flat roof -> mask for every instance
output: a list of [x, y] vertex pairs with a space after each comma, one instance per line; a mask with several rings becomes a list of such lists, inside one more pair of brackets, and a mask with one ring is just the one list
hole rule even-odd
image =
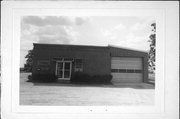
[[65, 46], [69, 47], [67, 46], [78, 47], [82, 47], [97, 48], [109, 48], [109, 47], [122, 49], [126, 50], [135, 51], [139, 52], [148, 53], [148, 51], [145, 51], [137, 49], [130, 48], [124, 47], [113, 45], [104, 46], [90, 45], [83, 45], [69, 44], [53, 44], [39, 43], [33, 43], [33, 45], [39, 45], [54, 46]]
[[91, 45], [83, 45], [69, 44], [52, 44], [38, 43], [33, 43], [33, 45], [43, 45], [56, 46], [68, 46], [81, 47], [94, 47], [107, 48], [107, 46], [103, 46]]

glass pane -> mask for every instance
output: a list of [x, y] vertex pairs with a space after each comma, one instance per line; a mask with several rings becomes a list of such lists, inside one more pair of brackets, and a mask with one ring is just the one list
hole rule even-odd
[[72, 61], [74, 59], [72, 58], [64, 58], [64, 61]]
[[62, 58], [53, 58], [53, 60], [63, 61], [62, 60], [64, 59]]
[[127, 73], [134, 73], [134, 70], [129, 69], [128, 68]]
[[84, 70], [81, 68], [75, 68], [75, 72], [82, 72]]
[[142, 73], [142, 70], [135, 70], [135, 73]]
[[75, 63], [82, 63], [82, 59], [75, 59]]
[[75, 67], [78, 68], [82, 68], [82, 64], [75, 64]]
[[111, 72], [116, 73], [118, 72], [118, 69], [111, 69]]
[[61, 78], [62, 78], [63, 72], [60, 70], [58, 70], [57, 73], [58, 77]]
[[68, 70], [71, 68], [70, 67], [70, 63], [65, 63], [65, 70], [69, 69]]
[[57, 66], [59, 70], [60, 69], [63, 69], [63, 63], [61, 62], [59, 62]]
[[64, 71], [64, 78], [69, 78], [70, 76], [70, 71]]
[[119, 69], [119, 73], [126, 73], [127, 72], [126, 69]]

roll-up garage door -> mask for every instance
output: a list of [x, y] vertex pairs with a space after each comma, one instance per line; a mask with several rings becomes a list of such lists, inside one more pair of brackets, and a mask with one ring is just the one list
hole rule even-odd
[[111, 60], [111, 73], [113, 77], [112, 82], [129, 83], [135, 83], [142, 82], [143, 77], [143, 73], [142, 58], [128, 57], [112, 57]]

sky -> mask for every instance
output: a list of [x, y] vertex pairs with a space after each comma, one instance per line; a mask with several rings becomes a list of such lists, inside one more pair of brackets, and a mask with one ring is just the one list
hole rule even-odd
[[85, 45], [101, 46], [105, 46], [112, 45], [134, 49], [145, 51], [149, 51], [149, 46], [148, 39], [149, 41], [149, 36], [152, 32], [151, 24], [156, 21], [151, 17], [147, 17], [125, 16], [23, 16], [21, 19], [21, 28], [20, 51], [20, 67], [24, 66], [26, 60], [25, 57], [29, 50], [33, 49], [33, 43], [59, 44]]

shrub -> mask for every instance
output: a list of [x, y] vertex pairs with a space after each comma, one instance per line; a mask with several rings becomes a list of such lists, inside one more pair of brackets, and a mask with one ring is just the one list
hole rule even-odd
[[79, 72], [75, 72], [77, 73], [73, 73], [70, 80], [73, 82], [88, 82], [86, 81], [90, 80], [90, 76], [87, 74]]
[[106, 83], [110, 83], [110, 82], [112, 79], [112, 75], [107, 74], [103, 75], [97, 75], [91, 76], [87, 74], [79, 72], [76, 72], [72, 74], [71, 78], [71, 82], [76, 83], [93, 83], [97, 84], [97, 83], [99, 84], [104, 83], [102, 84]]
[[28, 75], [28, 79], [27, 82], [32, 82], [33, 80], [32, 79], [32, 75]]
[[92, 77], [93, 80], [98, 83], [109, 83], [112, 79], [112, 75], [105, 74], [107, 75], [96, 75]]
[[57, 80], [57, 76], [56, 76], [53, 74], [36, 74], [32, 75], [32, 82], [41, 82], [45, 83], [56, 82]]

